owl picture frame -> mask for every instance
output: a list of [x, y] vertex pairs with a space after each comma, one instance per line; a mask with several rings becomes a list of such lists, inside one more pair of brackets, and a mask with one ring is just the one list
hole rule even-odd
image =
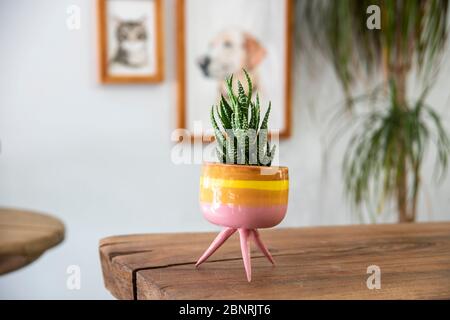
[[163, 48], [163, 0], [97, 0], [98, 57], [99, 61], [99, 79], [101, 83], [155, 83], [163, 81], [164, 75]]

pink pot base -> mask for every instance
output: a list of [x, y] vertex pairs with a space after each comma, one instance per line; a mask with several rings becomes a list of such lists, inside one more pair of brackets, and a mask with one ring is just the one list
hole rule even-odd
[[233, 234], [237, 231], [239, 231], [241, 250], [242, 255], [247, 278], [250, 283], [251, 279], [251, 263], [250, 258], [249, 243], [251, 239], [255, 242], [258, 247], [271, 263], [275, 264], [273, 259], [269, 251], [263, 243], [259, 235], [258, 228], [270, 228], [280, 223], [283, 219], [287, 210], [287, 205], [259, 206], [255, 207], [215, 203], [214, 204], [204, 203], [200, 203], [205, 218], [212, 223], [218, 225], [225, 227], [214, 240], [209, 247], [198, 260], [196, 264], [197, 267], [205, 261]]
[[241, 228], [237, 229], [228, 227], [220, 232], [208, 248], [197, 261], [196, 266], [197, 268], [212, 255], [227, 239], [237, 231], [239, 231], [241, 251], [243, 259], [245, 271], [246, 271], [247, 281], [251, 283], [251, 278], [252, 274], [251, 269], [251, 263], [250, 250], [249, 246], [252, 239], [260, 250], [273, 265], [275, 265], [272, 255], [262, 241], [260, 237], [259, 233], [257, 229], [247, 229]]
[[204, 216], [207, 220], [214, 224], [231, 228], [239, 229], [240, 228], [248, 229], [265, 228], [270, 228], [280, 223], [285, 216], [287, 209], [287, 205], [279, 205], [255, 207], [243, 206], [238, 205], [218, 204], [200, 203]]

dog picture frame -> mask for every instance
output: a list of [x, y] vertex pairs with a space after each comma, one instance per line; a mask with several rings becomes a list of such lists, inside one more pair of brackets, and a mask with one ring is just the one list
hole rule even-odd
[[[234, 79], [243, 80], [242, 67], [247, 70], [254, 82], [257, 91], [276, 89], [277, 93], [268, 92], [261, 97], [262, 110], [265, 111], [270, 100], [272, 104], [271, 116], [277, 120], [275, 123], [269, 123], [269, 127], [276, 129], [280, 139], [288, 138], [291, 134], [291, 83], [293, 20], [293, 0], [227, 0], [220, 8], [219, 0], [176, 0], [176, 18], [177, 82], [177, 110], [176, 125], [178, 129], [184, 129], [184, 135], [188, 132], [192, 139], [200, 139], [204, 142], [212, 141], [214, 137], [208, 116], [211, 105], [216, 104], [221, 94], [202, 100], [209, 92], [215, 92], [214, 79], [206, 79], [204, 87], [192, 89], [198, 83], [203, 83], [199, 75], [202, 68], [200, 58], [196, 57], [197, 53], [211, 46], [217, 40], [208, 39], [214, 30], [221, 30], [220, 17], [230, 17], [225, 14], [228, 9], [235, 15], [240, 5], [239, 1], [244, 5], [249, 5], [252, 1], [268, 5], [268, 8], [264, 8], [261, 17], [258, 11], [245, 11], [246, 18], [270, 30], [277, 30], [272, 32], [271, 38], [263, 39], [267, 29], [258, 30], [250, 25], [246, 25], [241, 33], [245, 36], [235, 35], [236, 31], [231, 28], [231, 33], [221, 38], [243, 39], [248, 56], [245, 61], [261, 60], [261, 55], [271, 56], [272, 63], [259, 75], [248, 69], [248, 65], [243, 65], [230, 71], [229, 75], [238, 71], [239, 75], [235, 74]], [[257, 53], [258, 41], [266, 45], [264, 52]], [[201, 134], [196, 131], [194, 122], [201, 123]], [[259, 78], [265, 78], [265, 87], [258, 84]], [[250, 35], [254, 31], [259, 31], [259, 35], [254, 37]], [[274, 11], [276, 19], [267, 19]], [[281, 81], [276, 82], [271, 79], [271, 74], [275, 74], [274, 78]], [[216, 12], [209, 15], [208, 8]], [[208, 44], [200, 43], [206, 39]], [[221, 79], [227, 77], [222, 73]], [[237, 16], [235, 22], [241, 20]], [[189, 73], [196, 74], [192, 77]], [[182, 136], [177, 139], [182, 141]], [[226, 27], [226, 21], [222, 24]], [[274, 38], [275, 42], [270, 43]]]
[[163, 0], [97, 0], [97, 17], [99, 81], [105, 84], [157, 83], [163, 81], [164, 77], [163, 35]]

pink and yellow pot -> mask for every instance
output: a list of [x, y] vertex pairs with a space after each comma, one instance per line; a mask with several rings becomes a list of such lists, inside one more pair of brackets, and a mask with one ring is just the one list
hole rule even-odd
[[200, 204], [205, 218], [212, 223], [225, 227], [219, 234], [210, 246], [198, 260], [197, 266], [203, 262], [219, 248], [234, 232], [239, 231], [243, 259], [248, 281], [251, 281], [251, 268], [249, 248], [249, 241], [252, 237], [256, 244], [269, 260], [274, 263], [272, 256], [261, 240], [257, 229], [274, 227], [282, 221], [287, 211], [289, 184], [288, 167], [268, 167], [211, 163], [204, 163], [200, 183]]

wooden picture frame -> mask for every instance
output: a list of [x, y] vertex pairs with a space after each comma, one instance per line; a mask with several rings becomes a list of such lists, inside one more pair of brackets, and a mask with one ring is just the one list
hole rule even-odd
[[164, 42], [163, 13], [163, 0], [130, 0], [130, 3], [134, 1], [145, 2], [143, 1], [154, 2], [154, 7], [153, 20], [145, 23], [149, 24], [154, 23], [153, 28], [154, 32], [148, 38], [152, 37], [152, 53], [148, 53], [153, 57], [153, 65], [152, 70], [147, 73], [137, 74], [133, 74], [133, 72], [125, 72], [122, 74], [111, 74], [110, 69], [109, 41], [112, 39], [109, 36], [108, 24], [111, 22], [108, 18], [108, 3], [118, 0], [97, 0], [97, 25], [98, 41], [99, 81], [105, 84], [119, 84], [142, 83], [157, 83], [163, 81], [164, 77]]
[[[187, 129], [187, 127], [186, 90], [187, 81], [186, 76], [186, 22], [188, 17], [186, 17], [186, 2], [190, 0], [176, 0], [176, 38], [177, 64], [176, 68], [177, 72], [177, 82], [176, 87], [177, 95], [176, 99], [177, 109], [177, 113], [176, 124], [178, 129]], [[283, 0], [285, 3], [285, 9], [284, 38], [285, 44], [284, 57], [285, 61], [284, 68], [284, 81], [285, 85], [283, 89], [284, 91], [284, 127], [279, 132], [280, 139], [284, 139], [290, 137], [292, 132], [292, 122], [291, 118], [292, 86], [291, 72], [292, 64], [292, 47], [294, 7], [293, 0]], [[201, 138], [203, 142], [208, 142], [214, 139], [213, 135], [207, 135], [203, 134], [203, 137], [191, 136], [192, 140]], [[281, 0], [272, 0], [276, 2]], [[205, 111], [209, 114], [209, 110]]]

